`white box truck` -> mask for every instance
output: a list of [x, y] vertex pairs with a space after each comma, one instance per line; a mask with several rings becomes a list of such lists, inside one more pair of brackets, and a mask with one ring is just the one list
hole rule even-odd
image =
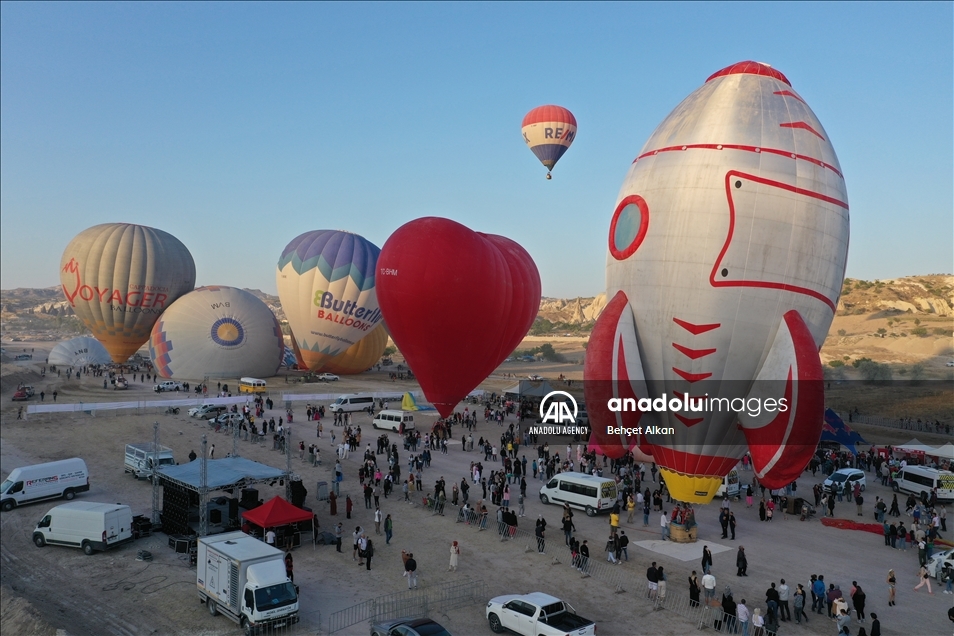
[[131, 509], [128, 505], [77, 501], [54, 507], [38, 523], [33, 533], [33, 542], [38, 547], [43, 547], [48, 544], [83, 548], [84, 554], [91, 555], [96, 551], [104, 551], [133, 540]]
[[171, 449], [160, 445], [157, 450], [154, 441], [141, 443], [127, 444], [125, 449], [124, 472], [131, 473], [138, 479], [151, 477], [154, 463], [158, 466], [174, 466], [176, 463]]
[[239, 531], [198, 538], [197, 551], [197, 585], [200, 602], [206, 603], [209, 613], [214, 616], [222, 613], [241, 626], [247, 635], [270, 629], [275, 629], [297, 623], [299, 606], [298, 588], [287, 578], [282, 551]]
[[78, 457], [64, 460], [16, 468], [9, 475], [0, 485], [0, 510], [9, 511], [15, 507], [23, 504], [62, 497], [71, 501], [76, 493], [89, 491], [89, 473], [85, 462]]

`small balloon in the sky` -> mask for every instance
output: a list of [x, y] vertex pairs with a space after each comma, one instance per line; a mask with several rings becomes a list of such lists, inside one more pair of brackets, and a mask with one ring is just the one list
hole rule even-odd
[[524, 140], [533, 153], [548, 170], [546, 178], [551, 179], [550, 172], [573, 142], [577, 131], [577, 123], [573, 114], [566, 108], [555, 105], [545, 105], [532, 109], [524, 118], [522, 124], [522, 132]]

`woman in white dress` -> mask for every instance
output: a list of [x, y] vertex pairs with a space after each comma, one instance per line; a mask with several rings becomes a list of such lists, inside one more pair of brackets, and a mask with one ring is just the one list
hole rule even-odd
[[449, 567], [448, 571], [456, 571], [458, 564], [458, 559], [460, 552], [459, 545], [457, 541], [453, 541], [450, 550], [450, 560]]

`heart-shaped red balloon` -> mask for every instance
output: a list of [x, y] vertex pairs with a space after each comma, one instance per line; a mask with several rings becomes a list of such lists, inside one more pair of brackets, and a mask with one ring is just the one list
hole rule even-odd
[[435, 217], [425, 217], [410, 222], [397, 229], [385, 243], [378, 258], [375, 285], [379, 305], [392, 337], [418, 380], [426, 396], [444, 418], [516, 348], [531, 327], [538, 311], [541, 289], [539, 273], [531, 257], [520, 245], [504, 237], [478, 233], [452, 220]]

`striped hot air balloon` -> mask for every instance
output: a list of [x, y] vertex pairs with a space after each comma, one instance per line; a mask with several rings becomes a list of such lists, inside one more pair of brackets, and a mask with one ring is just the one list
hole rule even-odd
[[375, 290], [375, 268], [380, 249], [360, 236], [346, 231], [320, 230], [305, 233], [292, 240], [281, 253], [276, 272], [279, 297], [303, 360], [309, 369], [315, 371], [372, 332], [381, 320]]
[[550, 173], [556, 164], [573, 142], [577, 131], [577, 123], [573, 114], [566, 108], [555, 105], [545, 105], [532, 109], [524, 118], [522, 124], [522, 134], [527, 145], [540, 161], [548, 170], [547, 179], [551, 178]]

